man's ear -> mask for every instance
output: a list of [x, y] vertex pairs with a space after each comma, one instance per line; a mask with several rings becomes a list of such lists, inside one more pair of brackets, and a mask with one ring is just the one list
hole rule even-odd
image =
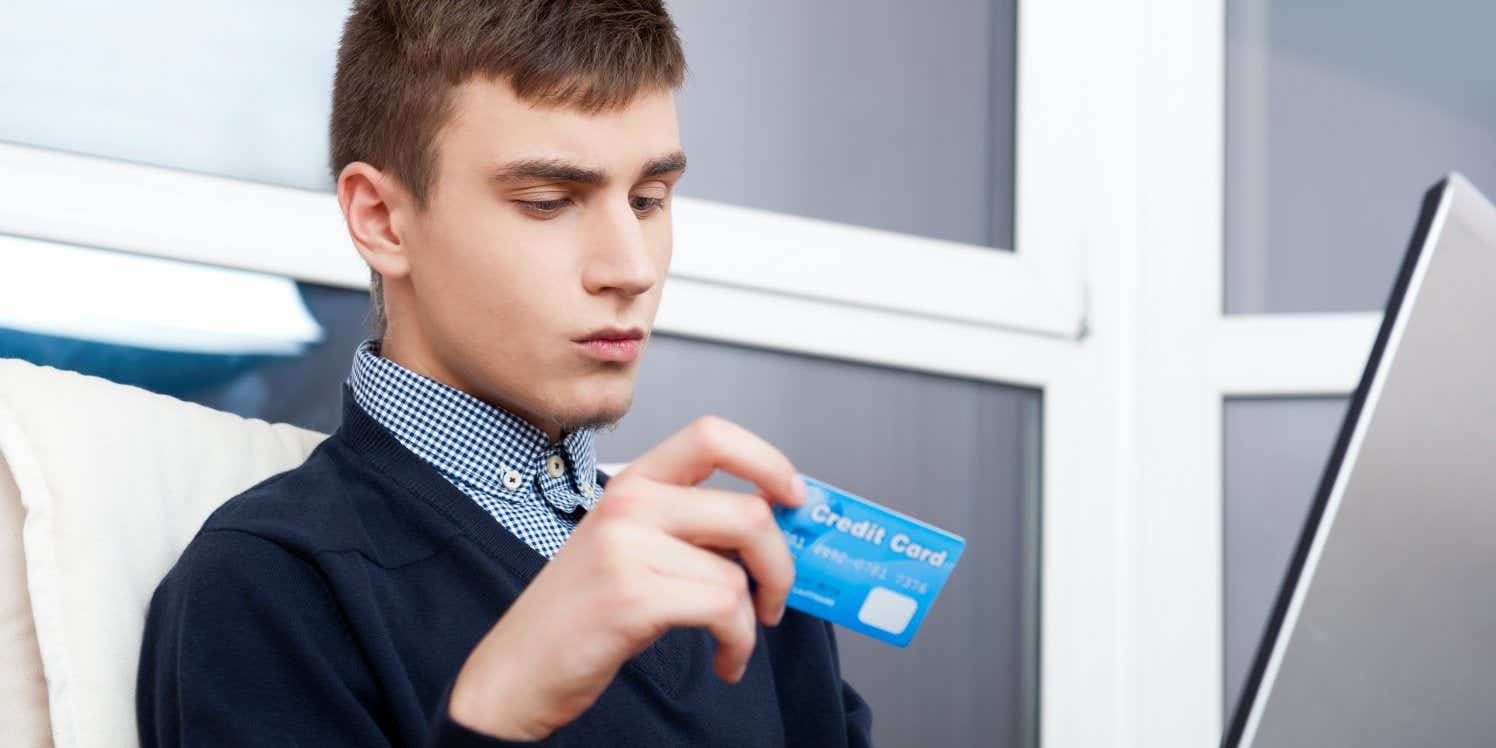
[[355, 247], [368, 265], [386, 279], [402, 277], [409, 273], [409, 261], [402, 235], [402, 224], [412, 206], [412, 200], [399, 181], [367, 163], [356, 161], [344, 167], [337, 180], [337, 197], [351, 238]]

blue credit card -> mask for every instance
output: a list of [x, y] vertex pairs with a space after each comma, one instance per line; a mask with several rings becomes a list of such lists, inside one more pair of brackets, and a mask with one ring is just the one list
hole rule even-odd
[[964, 539], [802, 474], [809, 489], [805, 503], [798, 509], [775, 505], [774, 514], [795, 559], [796, 578], [786, 605], [900, 647], [908, 646], [966, 546]]

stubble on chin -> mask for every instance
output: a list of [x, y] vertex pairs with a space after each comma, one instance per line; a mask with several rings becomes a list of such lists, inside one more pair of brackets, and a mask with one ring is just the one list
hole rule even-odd
[[[543, 419], [547, 431], [553, 430], [564, 438], [567, 434], [584, 429], [592, 429], [606, 432], [615, 430], [618, 423], [631, 409], [634, 394], [632, 376], [624, 393], [613, 393], [598, 400], [599, 391], [584, 386], [584, 394], [588, 389], [593, 397], [574, 398], [560, 392], [548, 392], [539, 407], [537, 416]], [[605, 364], [611, 368], [618, 364]]]
[[586, 429], [593, 429], [601, 431], [614, 431], [618, 423], [629, 411], [632, 400], [632, 396], [620, 403], [596, 407], [587, 410], [568, 412], [563, 408], [554, 409], [548, 425], [554, 427], [562, 437], [575, 431]]
[[564, 436], [573, 432], [586, 429], [593, 429], [601, 431], [613, 431], [625, 413], [616, 413], [611, 411], [593, 413], [569, 418], [561, 418], [553, 422], [557, 429], [558, 433]]

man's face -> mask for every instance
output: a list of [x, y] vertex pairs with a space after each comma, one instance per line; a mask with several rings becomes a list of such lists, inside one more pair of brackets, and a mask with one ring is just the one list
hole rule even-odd
[[[673, 97], [669, 91], [642, 93], [622, 109], [590, 114], [567, 108], [538, 108], [516, 98], [506, 81], [473, 80], [455, 89], [450, 118], [437, 137], [437, 170], [426, 210], [413, 214], [403, 232], [411, 268], [399, 300], [391, 300], [391, 336], [419, 337], [397, 341], [400, 350], [418, 354], [424, 373], [519, 415], [555, 437], [566, 430], [616, 421], [628, 411], [640, 359], [650, 336], [672, 252], [671, 194], [684, 166]], [[628, 361], [599, 359], [578, 341], [604, 328], [639, 329], [639, 355]]]

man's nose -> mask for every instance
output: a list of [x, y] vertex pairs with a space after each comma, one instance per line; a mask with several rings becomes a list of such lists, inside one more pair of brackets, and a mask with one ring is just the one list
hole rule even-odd
[[657, 281], [655, 261], [651, 254], [644, 226], [626, 199], [620, 208], [613, 206], [597, 215], [592, 223], [588, 244], [589, 250], [584, 260], [583, 283], [589, 293], [598, 294], [613, 290], [629, 296], [640, 295], [650, 290]]

